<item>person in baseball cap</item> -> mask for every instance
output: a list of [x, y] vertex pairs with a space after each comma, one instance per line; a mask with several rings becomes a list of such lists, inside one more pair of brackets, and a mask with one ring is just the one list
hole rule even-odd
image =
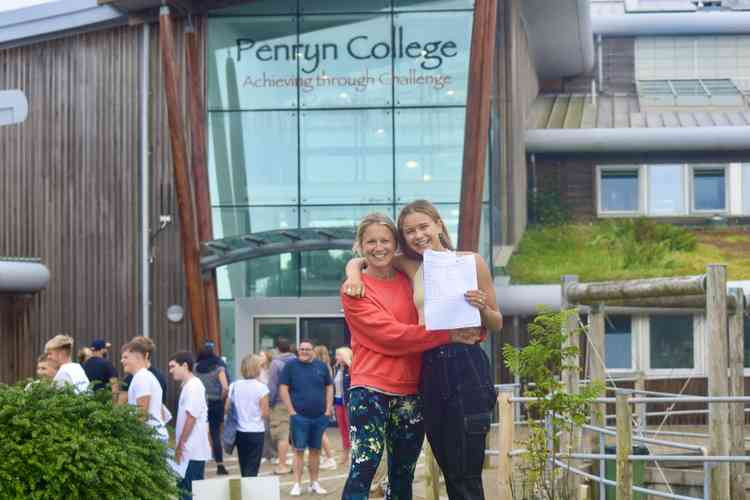
[[101, 339], [96, 339], [91, 342], [90, 347], [92, 355], [83, 365], [84, 370], [89, 379], [92, 383], [92, 389], [96, 391], [104, 388], [110, 383], [114, 394], [117, 390], [117, 373], [112, 363], [106, 357], [111, 344]]

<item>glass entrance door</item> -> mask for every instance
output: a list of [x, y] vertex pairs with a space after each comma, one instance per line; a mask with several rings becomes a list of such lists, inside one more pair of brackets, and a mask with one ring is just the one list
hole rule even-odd
[[335, 356], [335, 350], [340, 347], [346, 346], [350, 346], [350, 333], [343, 317], [330, 317], [328, 318], [300, 318], [300, 340], [308, 340], [312, 341], [313, 345], [325, 345], [329, 350], [332, 360]]
[[256, 318], [254, 324], [255, 337], [254, 352], [271, 350], [275, 348], [276, 339], [280, 337], [284, 337], [292, 344], [296, 344], [297, 340], [297, 318]]

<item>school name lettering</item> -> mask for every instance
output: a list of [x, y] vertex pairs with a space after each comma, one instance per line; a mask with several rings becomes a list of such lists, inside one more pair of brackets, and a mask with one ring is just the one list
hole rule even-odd
[[257, 76], [247, 75], [242, 82], [242, 87], [255, 89], [266, 88], [298, 87], [304, 92], [311, 92], [318, 88], [349, 88], [357, 92], [365, 92], [370, 86], [381, 85], [418, 86], [427, 86], [437, 90], [441, 90], [452, 83], [451, 75], [431, 74], [419, 74], [416, 69], [410, 69], [407, 73], [401, 74], [382, 73], [378, 74], [371, 74], [366, 70], [360, 75], [335, 76], [323, 73], [316, 76], [304, 77], [282, 76], [267, 75], [265, 72]]
[[376, 41], [365, 35], [356, 36], [347, 41], [342, 49], [337, 43], [295, 44], [257, 44], [255, 40], [248, 38], [236, 38], [236, 58], [238, 62], [248, 53], [260, 61], [292, 61], [298, 58], [303, 61], [301, 71], [308, 74], [316, 71], [324, 60], [337, 60], [343, 52], [353, 59], [360, 60], [396, 58], [422, 59], [419, 65], [426, 70], [433, 70], [441, 67], [445, 59], [456, 57], [458, 53], [458, 47], [454, 41], [444, 41], [440, 40], [427, 42], [411, 41], [406, 39], [403, 27], [393, 28], [391, 41]]

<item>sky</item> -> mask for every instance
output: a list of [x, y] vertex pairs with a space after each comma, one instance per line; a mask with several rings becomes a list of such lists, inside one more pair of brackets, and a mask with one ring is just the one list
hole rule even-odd
[[0, 11], [4, 11], [13, 10], [26, 7], [40, 4], [47, 3], [55, 0], [0, 0]]

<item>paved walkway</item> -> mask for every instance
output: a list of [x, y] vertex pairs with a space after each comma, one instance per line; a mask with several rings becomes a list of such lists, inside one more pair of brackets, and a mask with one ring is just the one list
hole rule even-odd
[[[306, 470], [303, 476], [303, 497], [292, 497], [288, 495], [294, 481], [291, 473], [280, 477], [281, 489], [281, 500], [288, 500], [300, 498], [339, 499], [348, 474], [348, 466], [337, 462], [337, 470], [320, 470], [320, 484], [329, 492], [325, 495], [306, 494], [306, 488], [310, 481]], [[424, 471], [425, 471], [423, 455], [418, 462], [414, 485], [414, 500], [425, 500]], [[491, 499], [497, 498], [497, 491], [494, 484], [496, 472], [492, 469], [487, 469], [484, 474], [485, 492], [486, 498]], [[336, 429], [331, 428], [327, 431], [334, 455], [339, 458], [341, 450], [341, 441], [339, 433]], [[236, 454], [225, 457], [225, 465], [232, 477], [239, 477], [240, 473]], [[273, 475], [274, 466], [268, 463], [262, 463], [259, 476]], [[216, 468], [215, 463], [209, 462], [206, 468], [206, 478], [216, 478]], [[384, 498], [378, 491], [370, 494], [370, 498]], [[447, 496], [443, 485], [441, 498], [447, 500]]]

